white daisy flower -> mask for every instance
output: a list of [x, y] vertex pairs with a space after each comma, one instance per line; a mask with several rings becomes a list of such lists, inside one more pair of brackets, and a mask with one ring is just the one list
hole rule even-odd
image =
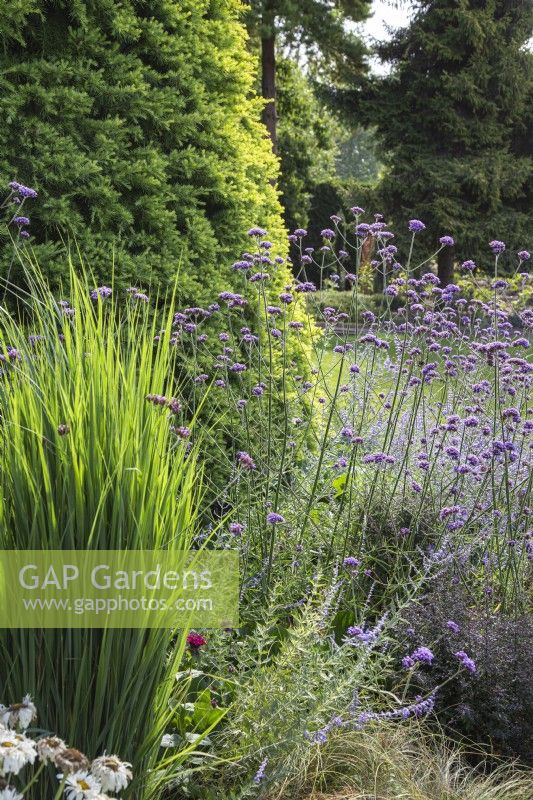
[[25, 730], [37, 717], [37, 711], [36, 707], [32, 701], [30, 695], [26, 695], [21, 703], [8, 706], [0, 705], [0, 725], [6, 728], [8, 728]]
[[100, 783], [104, 791], [118, 792], [127, 787], [132, 778], [131, 763], [121, 761], [116, 755], [108, 756], [104, 755], [94, 760], [91, 769], [92, 774], [96, 776]]
[[16, 707], [16, 710], [18, 726], [23, 730], [29, 727], [30, 724], [37, 719], [37, 710], [35, 705], [32, 701], [31, 696], [27, 694], [20, 705]]
[[10, 786], [6, 786], [2, 789], [0, 789], [0, 800], [23, 800], [23, 795], [18, 792], [14, 787]]
[[23, 734], [5, 730], [0, 730], [0, 775], [4, 776], [9, 773], [18, 774], [27, 763], [33, 764], [37, 755], [37, 752], [33, 741], [28, 738]]
[[[66, 800], [95, 800], [101, 793], [102, 787], [96, 778], [87, 771], [81, 771], [72, 774], [67, 777], [65, 784], [65, 796]], [[58, 779], [63, 780], [63, 775], [58, 775]]]
[[55, 754], [53, 759], [55, 766], [62, 770], [63, 773], [68, 774], [76, 773], [88, 770], [90, 763], [88, 758], [78, 750], [74, 748], [61, 749]]
[[66, 750], [67, 750], [67, 744], [61, 739], [54, 736], [48, 736], [40, 738], [36, 743], [38, 755], [41, 761], [45, 763], [51, 762], [55, 762], [56, 758]]

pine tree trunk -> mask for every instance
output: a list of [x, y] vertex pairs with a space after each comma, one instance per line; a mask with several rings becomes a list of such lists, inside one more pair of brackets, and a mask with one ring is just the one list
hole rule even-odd
[[441, 287], [445, 287], [449, 284], [453, 283], [454, 275], [454, 247], [445, 246], [438, 254], [438, 275]]
[[263, 121], [267, 129], [272, 142], [272, 148], [275, 154], [277, 152], [276, 107], [275, 103], [276, 99], [276, 66], [275, 37], [274, 16], [272, 12], [266, 11], [263, 17], [263, 33], [261, 41], [262, 94], [263, 98], [267, 101], [263, 111]]

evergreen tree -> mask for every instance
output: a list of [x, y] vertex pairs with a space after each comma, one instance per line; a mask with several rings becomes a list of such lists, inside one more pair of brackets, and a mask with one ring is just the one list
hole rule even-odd
[[263, 98], [267, 101], [264, 108], [263, 119], [272, 141], [274, 151], [278, 150], [276, 101], [277, 91], [276, 78], [277, 56], [277, 46], [279, 42], [299, 52], [305, 52], [308, 63], [313, 64], [320, 74], [326, 74], [332, 82], [351, 83], [365, 71], [364, 57], [366, 49], [359, 37], [349, 30], [346, 23], [362, 21], [368, 14], [370, 0], [249, 0], [251, 29], [258, 33], [261, 43], [261, 86]]
[[[522, 78], [527, 88], [527, 94], [523, 113], [516, 122], [513, 133], [511, 148], [517, 158], [533, 161], [533, 48], [526, 55], [524, 72]], [[532, 237], [533, 225], [533, 170], [531, 170], [524, 184], [523, 189], [512, 206], [521, 217], [529, 217], [530, 236], [528, 240], [529, 245], [533, 245]]]
[[[281, 58], [278, 62], [278, 98], [277, 111], [279, 119], [278, 136], [280, 167], [279, 186], [286, 224], [289, 230], [307, 226], [311, 199], [317, 184], [334, 179], [336, 170], [337, 140], [342, 132], [338, 122], [316, 98], [309, 80], [297, 63], [291, 59]], [[329, 209], [325, 216], [326, 221], [334, 209]]]
[[[0, 11], [1, 54], [0, 59], [0, 185], [14, 179], [39, 189], [39, 199], [32, 204], [31, 234], [36, 257], [58, 284], [66, 274], [65, 244], [78, 250], [99, 279], [108, 280], [112, 269], [123, 284], [165, 284], [179, 272], [180, 297], [202, 304], [227, 285], [230, 263], [247, 243], [246, 230], [256, 223], [267, 228], [274, 241], [282, 236], [281, 209], [272, 183], [278, 171], [260, 116], [262, 101], [253, 94], [256, 65], [246, 46], [248, 36], [240, 22], [243, 6], [237, 0], [20, 0], [14, 4], [2, 4]], [[8, 247], [4, 248], [2, 272], [5, 276]]]
[[531, 244], [531, 186], [533, 175], [533, 154], [524, 125], [532, 83], [532, 55], [524, 46], [531, 34], [533, 22], [532, 0], [420, 0], [410, 26], [397, 32], [392, 41], [380, 48], [381, 57], [392, 62], [392, 73], [376, 81], [366, 113], [369, 122], [377, 123], [388, 168], [382, 187], [385, 210], [400, 229], [406, 230], [409, 217], [421, 218], [428, 228], [418, 240], [421, 247], [438, 246], [438, 236], [448, 234], [455, 238], [457, 247], [440, 250], [438, 262], [439, 274], [443, 283], [452, 281], [455, 259], [473, 258], [482, 266], [492, 262], [487, 244], [490, 239], [505, 239], [514, 250]]
[[[309, 228], [311, 211], [319, 232], [328, 221], [330, 215], [342, 208], [349, 208], [351, 195], [355, 195], [359, 203], [361, 187], [375, 186], [379, 177], [380, 165], [376, 157], [375, 131], [347, 125], [345, 119], [332, 112], [328, 105], [321, 101], [313, 90], [313, 84], [306, 72], [292, 59], [284, 57], [278, 59], [278, 138], [280, 165], [279, 186], [286, 224], [290, 231], [297, 227]], [[333, 202], [328, 206], [328, 197]]]

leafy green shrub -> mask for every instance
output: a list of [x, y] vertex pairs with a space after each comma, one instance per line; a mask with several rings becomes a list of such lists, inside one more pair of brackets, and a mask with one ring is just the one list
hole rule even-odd
[[[341, 314], [346, 314], [347, 318], [338, 322], [341, 328], [343, 324], [355, 322], [357, 316], [353, 293], [349, 291], [341, 291], [334, 289], [326, 289], [315, 294], [309, 306], [310, 311], [316, 318], [318, 322], [323, 321], [323, 309], [334, 307]], [[390, 302], [381, 294], [372, 293], [368, 294], [361, 293], [358, 298], [357, 309], [359, 320], [365, 311], [370, 311], [377, 315], [383, 314], [388, 308], [394, 309], [400, 304], [395, 298]]]
[[[533, 289], [529, 280], [529, 273], [523, 272], [502, 276], [506, 284], [506, 297], [505, 310], [513, 316], [513, 324], [520, 324], [518, 314], [525, 309], [533, 307]], [[459, 278], [457, 283], [464, 296], [485, 303], [490, 303], [494, 297], [494, 290], [489, 279], [476, 275], [475, 280], [464, 277]]]

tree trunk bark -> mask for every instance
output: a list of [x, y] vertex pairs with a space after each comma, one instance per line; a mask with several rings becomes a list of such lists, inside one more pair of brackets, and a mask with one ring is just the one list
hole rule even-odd
[[440, 280], [441, 289], [449, 284], [453, 283], [454, 277], [454, 258], [455, 256], [453, 247], [445, 246], [438, 254], [438, 276]]
[[263, 121], [271, 139], [273, 152], [277, 154], [277, 136], [276, 97], [276, 64], [274, 15], [270, 12], [266, 12], [263, 17], [263, 32], [261, 42], [262, 95], [266, 102], [263, 112]]

